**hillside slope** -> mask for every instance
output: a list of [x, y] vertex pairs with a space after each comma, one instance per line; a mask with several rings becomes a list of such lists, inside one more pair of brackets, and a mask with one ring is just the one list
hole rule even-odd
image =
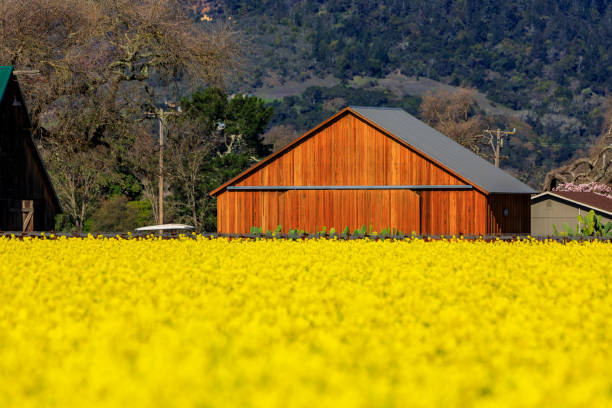
[[[332, 78], [349, 86], [362, 86], [354, 82], [356, 78], [375, 78], [379, 89], [386, 86], [420, 94], [424, 85], [468, 86], [480, 90], [479, 103], [483, 109], [504, 107], [520, 114], [538, 136], [529, 141], [536, 151], [534, 166], [539, 174], [584, 153], [600, 133], [603, 122], [602, 105], [612, 86], [612, 3], [605, 0], [522, 0], [507, 2], [499, 0], [459, 1], [435, 0], [393, 0], [382, 2], [367, 0], [298, 1], [262, 0], [203, 1], [194, 9], [212, 20], [233, 21], [237, 29], [244, 33], [247, 53], [247, 79], [234, 85], [242, 91], [257, 92], [263, 88], [278, 89], [289, 81], [298, 91], [306, 88], [299, 83], [317, 82], [312, 78]], [[488, 103], [485, 96], [497, 106]]]

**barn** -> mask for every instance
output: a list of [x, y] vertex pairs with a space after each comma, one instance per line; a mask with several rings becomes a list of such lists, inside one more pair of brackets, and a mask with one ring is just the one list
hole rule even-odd
[[312, 233], [332, 228], [339, 232], [348, 227], [352, 231], [363, 226], [378, 231], [389, 228], [408, 233], [435, 235], [465, 234], [470, 235], [530, 233], [530, 197], [534, 190], [402, 110], [393, 108], [348, 107], [216, 189], [209, 194], [217, 198], [217, 229], [220, 234], [247, 234], [254, 225], [266, 231], [281, 225], [283, 232], [296, 228]]
[[55, 215], [61, 212], [60, 204], [42, 160], [32, 138], [32, 128], [29, 116], [22, 93], [12, 67], [0, 66], [0, 231], [44, 231], [53, 229]]

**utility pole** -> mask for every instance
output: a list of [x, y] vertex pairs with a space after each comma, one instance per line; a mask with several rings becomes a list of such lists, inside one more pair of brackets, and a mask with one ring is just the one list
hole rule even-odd
[[164, 147], [163, 136], [163, 116], [164, 111], [160, 107], [159, 114], [159, 187], [158, 185], [159, 191], [158, 197], [159, 201], [158, 206], [159, 221], [159, 225], [164, 225], [163, 199], [163, 191], [164, 187], [163, 172], [163, 151]]
[[493, 152], [495, 167], [499, 168], [501, 156], [500, 151], [503, 146], [504, 142], [504, 138], [508, 136], [516, 133], [516, 129], [511, 130], [502, 130], [498, 128], [497, 130], [486, 129], [484, 132], [488, 139], [489, 144], [492, 148]]
[[158, 190], [159, 188], [158, 197], [158, 224], [160, 225], [164, 224], [164, 204], [163, 200], [164, 182], [164, 130], [165, 122], [169, 116], [178, 116], [181, 111], [180, 107], [177, 107], [176, 104], [166, 101], [166, 106], [174, 110], [165, 110], [161, 107], [152, 112], [147, 113], [147, 117], [157, 118], [159, 121], [159, 171]]

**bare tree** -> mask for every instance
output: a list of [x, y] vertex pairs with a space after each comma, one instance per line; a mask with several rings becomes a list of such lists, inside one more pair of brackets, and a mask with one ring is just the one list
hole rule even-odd
[[34, 100], [31, 107], [52, 103], [60, 95], [73, 93], [84, 86], [95, 88], [102, 85], [109, 89], [112, 97], [117, 90], [119, 83], [127, 81], [147, 81], [155, 74], [167, 79], [188, 73], [193, 80], [203, 80], [217, 85], [223, 82], [227, 74], [235, 65], [239, 51], [235, 35], [227, 26], [195, 25], [178, 2], [171, 0], [28, 0], [0, 0], [0, 61], [22, 68], [34, 68], [41, 71], [42, 76], [29, 87], [28, 97]]
[[129, 166], [132, 173], [142, 185], [142, 193], [145, 200], [150, 204], [154, 219], [157, 223], [159, 219], [158, 196], [158, 184], [159, 168], [158, 161], [159, 145], [144, 126], [136, 125], [133, 129], [126, 144], [127, 149], [120, 154]]
[[462, 89], [457, 92], [439, 91], [436, 93], [429, 93], [424, 96], [421, 106], [421, 114], [424, 121], [435, 129], [448, 136], [465, 147], [477, 153], [481, 150], [483, 141], [482, 136], [482, 129], [486, 127], [486, 118], [480, 115], [474, 114], [475, 102], [474, 96], [475, 91], [466, 89]]
[[285, 145], [299, 137], [300, 135], [292, 126], [284, 125], [278, 125], [271, 128], [263, 135], [263, 142], [272, 146], [273, 152], [279, 149]]
[[101, 187], [104, 177], [108, 175], [107, 161], [102, 149], [95, 149], [88, 151], [70, 149], [63, 145], [48, 146], [42, 150], [49, 159], [50, 169], [55, 183], [56, 191], [62, 203], [65, 212], [78, 232], [82, 231], [84, 222], [101, 195]]
[[[551, 190], [560, 184], [583, 184], [593, 182], [604, 184], [612, 187], [612, 106], [607, 111], [605, 124], [601, 136], [595, 145], [591, 150], [589, 157], [578, 158], [569, 164], [553, 170], [548, 173], [545, 178], [543, 189], [547, 191]], [[608, 106], [612, 105], [612, 100], [608, 100]]]
[[[35, 125], [47, 128], [51, 134], [44, 159], [66, 161], [91, 155], [90, 162], [95, 163], [98, 157], [105, 157], [110, 161], [133, 161], [134, 156], [125, 152], [146, 147], [141, 133], [149, 131], [150, 126], [140, 121], [156, 102], [155, 87], [171, 83], [178, 78], [219, 85], [237, 65], [239, 53], [238, 40], [229, 27], [209, 24], [196, 24], [186, 12], [189, 2], [170, 0], [12, 0], [0, 0], [0, 64], [9, 64], [21, 69], [37, 69], [40, 76], [22, 79], [22, 83]], [[153, 190], [146, 180], [155, 179], [148, 166], [140, 165], [137, 173], [145, 189], [145, 196]], [[74, 194], [75, 200], [96, 200], [95, 194]], [[65, 175], [54, 177], [59, 184], [75, 178]], [[78, 163], [64, 168], [63, 172], [80, 171]], [[79, 208], [91, 209], [92, 203], [80, 203]], [[57, 163], [50, 166], [51, 172], [62, 167]], [[106, 150], [105, 154], [96, 155], [99, 150]]]
[[197, 232], [201, 230], [208, 212], [216, 208], [204, 190], [202, 184], [205, 176], [202, 169], [208, 157], [213, 153], [215, 146], [214, 142], [198, 123], [185, 119], [172, 122], [169, 128], [167, 149], [170, 163], [170, 170], [169, 174], [175, 187], [175, 194], [181, 194], [186, 199], [173, 200], [174, 205], [189, 209], [190, 219], [186, 220], [192, 224]]

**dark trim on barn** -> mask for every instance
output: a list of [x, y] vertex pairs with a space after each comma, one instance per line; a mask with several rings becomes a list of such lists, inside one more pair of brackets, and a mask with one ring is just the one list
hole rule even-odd
[[277, 191], [300, 190], [420, 190], [472, 190], [474, 186], [468, 185], [387, 185], [365, 186], [348, 186], [343, 186], [228, 186], [226, 191]]

